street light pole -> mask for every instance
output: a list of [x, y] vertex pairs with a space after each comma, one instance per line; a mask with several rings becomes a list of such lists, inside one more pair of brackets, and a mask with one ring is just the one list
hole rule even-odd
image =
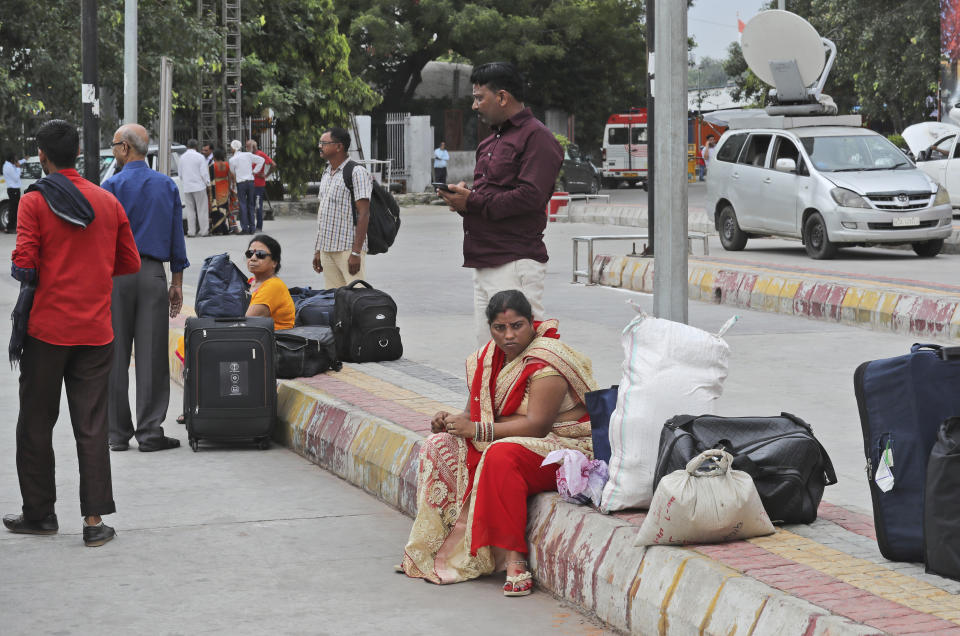
[[685, 324], [688, 319], [687, 235], [688, 231], [687, 154], [686, 150], [688, 105], [687, 96], [687, 2], [661, 1], [656, 3], [656, 47], [655, 74], [660, 80], [657, 85], [659, 106], [655, 124], [658, 141], [654, 150], [657, 171], [655, 177], [657, 219], [653, 311], [656, 316]]
[[137, 45], [138, 37], [138, 0], [125, 0], [124, 8], [124, 101], [123, 124], [136, 123], [138, 118], [137, 110], [138, 100], [138, 75], [137, 71], [138, 57]]
[[85, 177], [94, 184], [99, 184], [99, 115], [97, 56], [97, 0], [82, 0], [81, 11], [82, 87], [84, 166]]
[[[646, 18], [647, 70], [647, 214], [647, 229], [649, 244], [642, 254], [646, 256], [653, 256], [655, 244], [655, 195], [654, 177], [655, 162], [654, 153], [655, 105], [654, 94], [655, 34], [655, 0], [646, 0], [645, 14]], [[629, 144], [634, 140], [630, 139]]]

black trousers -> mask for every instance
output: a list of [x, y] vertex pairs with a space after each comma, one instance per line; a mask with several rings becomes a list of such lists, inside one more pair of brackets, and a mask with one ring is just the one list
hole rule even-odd
[[7, 191], [9, 203], [9, 222], [5, 232], [10, 233], [15, 232], [17, 227], [17, 216], [18, 208], [21, 192], [20, 188], [8, 188]]
[[56, 494], [55, 475], [55, 460], [52, 442], [53, 429], [59, 414], [61, 388], [65, 382], [70, 417], [75, 437], [79, 465], [81, 514], [85, 516], [110, 514], [116, 510], [113, 498], [110, 461], [107, 437], [107, 403], [108, 383], [112, 362], [112, 343], [100, 346], [57, 346], [27, 336], [20, 365], [20, 409], [16, 435], [17, 447], [16, 460], [25, 519], [38, 520], [55, 511]]
[[446, 183], [447, 175], [447, 167], [434, 167], [434, 182], [442, 183]]

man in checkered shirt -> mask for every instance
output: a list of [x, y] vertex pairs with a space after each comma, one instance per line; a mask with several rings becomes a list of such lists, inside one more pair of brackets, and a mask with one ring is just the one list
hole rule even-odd
[[351, 139], [349, 134], [344, 128], [334, 127], [324, 132], [319, 143], [321, 153], [328, 163], [322, 175], [319, 190], [318, 228], [313, 263], [315, 271], [324, 274], [325, 288], [330, 289], [344, 286], [357, 279], [365, 279], [365, 257], [367, 249], [366, 238], [368, 224], [372, 179], [368, 171], [358, 163], [354, 166], [352, 177], [356, 214], [356, 224], [354, 220], [350, 191], [344, 181], [343, 168], [347, 160]]

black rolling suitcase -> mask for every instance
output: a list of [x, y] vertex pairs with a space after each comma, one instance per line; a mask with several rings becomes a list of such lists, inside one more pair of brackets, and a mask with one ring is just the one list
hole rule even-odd
[[268, 448], [273, 424], [276, 417], [276, 355], [272, 319], [264, 317], [238, 318], [190, 318], [186, 321], [185, 338], [184, 414], [191, 448], [197, 452], [200, 440], [223, 441], [254, 440], [263, 449]]
[[[960, 414], [960, 347], [947, 348], [929, 344], [914, 344], [907, 355], [864, 363], [855, 371], [854, 382], [864, 440], [864, 449], [878, 545], [882, 555], [889, 560], [919, 562], [923, 560], [923, 537], [924, 495], [928, 459], [937, 437], [938, 429], [947, 418]], [[884, 454], [888, 448], [891, 456], [892, 487], [885, 492], [875, 481]]]

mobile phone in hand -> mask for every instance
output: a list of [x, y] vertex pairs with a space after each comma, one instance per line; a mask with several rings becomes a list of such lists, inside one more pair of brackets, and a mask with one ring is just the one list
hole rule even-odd
[[447, 183], [438, 182], [434, 182], [430, 184], [436, 189], [441, 190], [447, 192], [453, 192]]

